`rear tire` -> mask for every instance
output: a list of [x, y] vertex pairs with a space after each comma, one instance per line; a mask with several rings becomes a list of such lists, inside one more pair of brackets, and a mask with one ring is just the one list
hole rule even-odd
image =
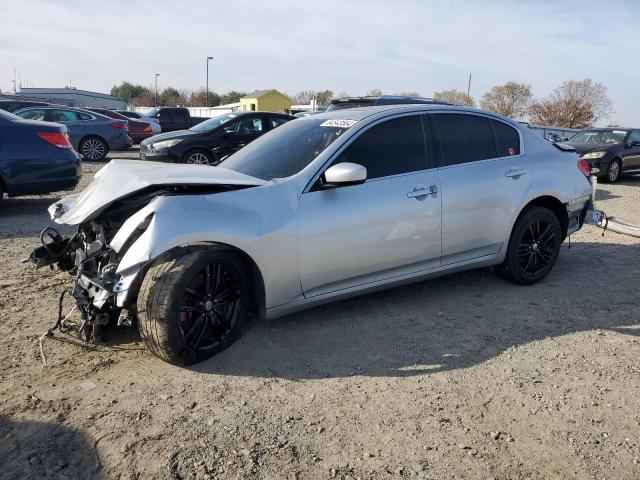
[[531, 285], [541, 280], [550, 272], [558, 257], [562, 240], [562, 235], [560, 222], [553, 212], [543, 207], [535, 206], [524, 211], [516, 222], [510, 238], [506, 257], [501, 267], [502, 272], [509, 280], [522, 285]]
[[103, 161], [106, 157], [109, 151], [107, 143], [99, 137], [91, 136], [82, 140], [79, 145], [79, 152], [85, 160], [96, 161]]
[[207, 359], [227, 348], [240, 336], [251, 305], [251, 289], [246, 267], [240, 256], [233, 251], [217, 248], [213, 249], [190, 251], [179, 251], [156, 260], [147, 272], [142, 283], [137, 302], [139, 332], [148, 349], [159, 358], [175, 365], [187, 365]]

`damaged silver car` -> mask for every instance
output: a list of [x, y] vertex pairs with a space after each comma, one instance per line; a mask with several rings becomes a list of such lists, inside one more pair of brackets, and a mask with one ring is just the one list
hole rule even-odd
[[462, 270], [496, 265], [507, 278], [521, 284], [532, 284], [544, 278], [553, 267], [564, 239], [583, 225], [592, 201], [588, 166], [568, 147], [551, 144], [515, 122], [483, 111], [443, 105], [405, 105], [333, 111], [292, 121], [256, 140], [215, 167], [116, 160], [103, 167], [82, 193], [64, 198], [50, 207], [51, 219], [60, 224], [77, 225], [76, 234], [65, 238], [49, 227], [42, 232], [42, 243], [29, 257], [38, 266], [55, 265], [75, 276], [75, 287], [70, 291], [82, 316], [80, 332], [84, 339], [98, 339], [104, 324], [137, 325], [143, 340], [155, 355], [174, 364], [189, 364], [213, 356], [237, 339], [248, 316], [273, 318], [326, 302]]

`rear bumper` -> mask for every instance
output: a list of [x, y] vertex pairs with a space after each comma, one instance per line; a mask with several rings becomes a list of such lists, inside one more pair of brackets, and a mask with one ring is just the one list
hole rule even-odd
[[593, 206], [592, 197], [590, 196], [584, 196], [571, 201], [565, 204], [567, 210], [568, 222], [566, 235], [568, 236], [577, 231], [583, 226], [587, 210]]
[[120, 138], [113, 140], [109, 146], [109, 149], [115, 151], [127, 150], [133, 145], [133, 141], [131, 137], [127, 135], [125, 138]]
[[130, 131], [129, 136], [131, 137], [133, 144], [138, 144], [142, 142], [144, 140], [154, 135], [154, 133], [131, 133]]

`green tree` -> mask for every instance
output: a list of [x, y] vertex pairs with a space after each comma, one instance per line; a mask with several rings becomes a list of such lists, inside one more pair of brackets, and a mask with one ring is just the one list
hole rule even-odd
[[158, 101], [160, 105], [170, 106], [185, 105], [187, 102], [183, 95], [176, 89], [172, 87], [165, 87], [159, 95]]
[[220, 104], [222, 105], [231, 103], [235, 103], [239, 102], [242, 97], [246, 96], [246, 93], [233, 90], [228, 92], [221, 96], [220, 100]]
[[150, 93], [149, 89], [141, 85], [137, 85], [126, 81], [124, 81], [119, 85], [113, 86], [111, 90], [111, 95], [115, 96], [125, 101], [130, 102], [134, 99], [142, 96], [148, 93]]

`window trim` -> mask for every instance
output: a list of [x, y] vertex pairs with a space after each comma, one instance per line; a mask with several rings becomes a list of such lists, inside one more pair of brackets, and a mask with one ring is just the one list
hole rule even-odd
[[323, 163], [303, 189], [302, 194], [316, 192], [313, 188], [320, 177], [342, 153], [347, 148], [362, 135], [372, 128], [387, 121], [395, 120], [404, 117], [415, 116], [419, 117], [423, 133], [423, 139], [425, 155], [424, 164], [426, 168], [422, 170], [416, 170], [411, 172], [407, 172], [370, 179], [368, 177], [364, 184], [372, 182], [424, 172], [435, 171], [437, 168], [437, 160], [429, 161], [430, 153], [428, 138], [428, 129], [424, 122], [425, 111], [413, 111], [384, 117], [376, 120], [356, 131]]
[[[437, 142], [439, 153], [436, 157], [437, 169], [445, 169], [463, 167], [463, 166], [506, 159], [514, 159], [525, 156], [523, 135], [521, 131], [513, 125], [499, 118], [478, 112], [464, 111], [458, 111], [438, 110], [440, 111], [428, 112], [427, 115], [431, 115], [434, 134], [433, 142]], [[517, 132], [519, 140], [519, 155], [514, 155], [500, 156], [469, 162], [453, 164], [454, 165], [443, 165], [444, 161], [444, 150], [441, 142], [440, 133], [436, 124], [435, 115], [441, 115], [444, 114], [472, 115], [499, 122], [504, 124], [513, 129]], [[495, 147], [498, 153], [497, 139], [493, 125], [489, 123], [491, 129]]]

